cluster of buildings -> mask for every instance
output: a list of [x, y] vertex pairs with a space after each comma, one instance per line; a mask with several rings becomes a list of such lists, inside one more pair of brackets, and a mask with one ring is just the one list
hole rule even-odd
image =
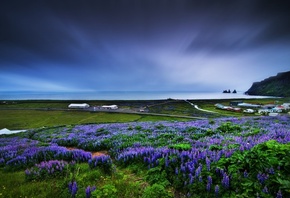
[[280, 105], [270, 104], [265, 105], [257, 104], [245, 103], [242, 101], [231, 101], [229, 106], [226, 106], [222, 104], [215, 104], [216, 108], [225, 110], [232, 111], [248, 113], [257, 113], [266, 115], [270, 115], [274, 116], [279, 114], [280, 113], [285, 112], [289, 112], [290, 110], [290, 103], [284, 103]]
[[[69, 105], [68, 104], [68, 108], [73, 109], [87, 109], [91, 106], [89, 104], [85, 103], [73, 103]], [[104, 106], [97, 107], [93, 107], [94, 110], [98, 109], [96, 108], [101, 109], [114, 110], [118, 109], [118, 106], [116, 105], [102, 105]]]

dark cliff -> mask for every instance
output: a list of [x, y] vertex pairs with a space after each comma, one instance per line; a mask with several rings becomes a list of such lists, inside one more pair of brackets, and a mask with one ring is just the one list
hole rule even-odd
[[253, 83], [253, 84], [249, 90], [245, 92], [246, 94], [251, 95], [273, 96], [284, 97], [290, 97], [290, 71], [287, 72], [279, 73], [275, 76], [270, 77], [261, 81], [262, 82], [257, 82]]

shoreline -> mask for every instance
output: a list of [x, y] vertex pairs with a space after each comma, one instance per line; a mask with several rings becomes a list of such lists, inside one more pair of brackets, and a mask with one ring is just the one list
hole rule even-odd
[[81, 101], [79, 100], [88, 101], [136, 101], [161, 100], [167, 100], [171, 99], [176, 100], [211, 100], [234, 99], [243, 99], [278, 98], [274, 96], [266, 96], [248, 95], [243, 92], [233, 93], [211, 92], [184, 92], [180, 91], [149, 92], [119, 92], [57, 92], [0, 92], [0, 101], [11, 100], [16, 100], [14, 101], [23, 100], [49, 100], [72, 101]]
[[258, 99], [275, 99], [288, 98], [286, 97], [266, 96], [250, 96], [246, 97], [234, 97], [206, 98], [166, 98], [138, 99], [110, 99], [112, 98], [104, 99], [95, 99], [77, 98], [73, 99], [69, 98], [59, 99], [61, 98], [8, 98], [10, 99], [0, 98], [1, 103], [2, 102], [7, 101], [167, 101], [171, 100], [176, 101], [188, 100], [192, 101], [209, 100], [239, 100]]

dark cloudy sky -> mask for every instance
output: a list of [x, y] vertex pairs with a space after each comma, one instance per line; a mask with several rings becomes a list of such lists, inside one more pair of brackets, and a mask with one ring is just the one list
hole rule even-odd
[[290, 5], [289, 1], [275, 0], [216, 0], [210, 1], [182, 0], [36, 0], [2, 0], [0, 6], [0, 91], [17, 90], [44, 91], [72, 91], [87, 90], [110, 91], [156, 91], [160, 90], [199, 91], [220, 91], [224, 89], [236, 89], [240, 91], [246, 91], [254, 81], [259, 81], [276, 73], [290, 70]]

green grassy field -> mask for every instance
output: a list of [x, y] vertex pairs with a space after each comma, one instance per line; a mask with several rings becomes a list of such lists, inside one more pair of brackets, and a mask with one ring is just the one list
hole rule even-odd
[[130, 114], [116, 113], [94, 112], [70, 111], [52, 111], [30, 110], [0, 110], [0, 129], [7, 128], [11, 130], [16, 129], [30, 129], [35, 128], [56, 126], [63, 125], [79, 124], [96, 123], [109, 123], [122, 122], [145, 121], [162, 121], [160, 120], [169, 121], [186, 121], [190, 119], [182, 118], [177, 118], [161, 116], [154, 116], [146, 115]]
[[[45, 100], [10, 101], [0, 101], [0, 129], [4, 128], [13, 129], [30, 129], [34, 128], [76, 124], [97, 123], [129, 122], [136, 121], [187, 121], [190, 119], [173, 117], [146, 115], [118, 113], [93, 112], [54, 110], [47, 110], [53, 108], [66, 109], [70, 103], [81, 103], [86, 102], [93, 106], [99, 106], [107, 104], [117, 104], [119, 108], [135, 110], [136, 112], [140, 108], [147, 106], [150, 113], [156, 113], [172, 115], [190, 116], [211, 118], [226, 117], [235, 117], [248, 116], [248, 114], [234, 112], [216, 109], [214, 104], [219, 103], [227, 105], [234, 99], [227, 99], [225, 100], [189, 100], [194, 104], [198, 105], [200, 108], [217, 112], [216, 114], [199, 111], [189, 104], [182, 100], [177, 101], [173, 100], [123, 101], [77, 101]], [[243, 101], [256, 104], [261, 104], [278, 103], [289, 102], [290, 98], [281, 98], [277, 99], [270, 98], [266, 99], [248, 99]], [[33, 109], [44, 109], [42, 110], [31, 110]]]

